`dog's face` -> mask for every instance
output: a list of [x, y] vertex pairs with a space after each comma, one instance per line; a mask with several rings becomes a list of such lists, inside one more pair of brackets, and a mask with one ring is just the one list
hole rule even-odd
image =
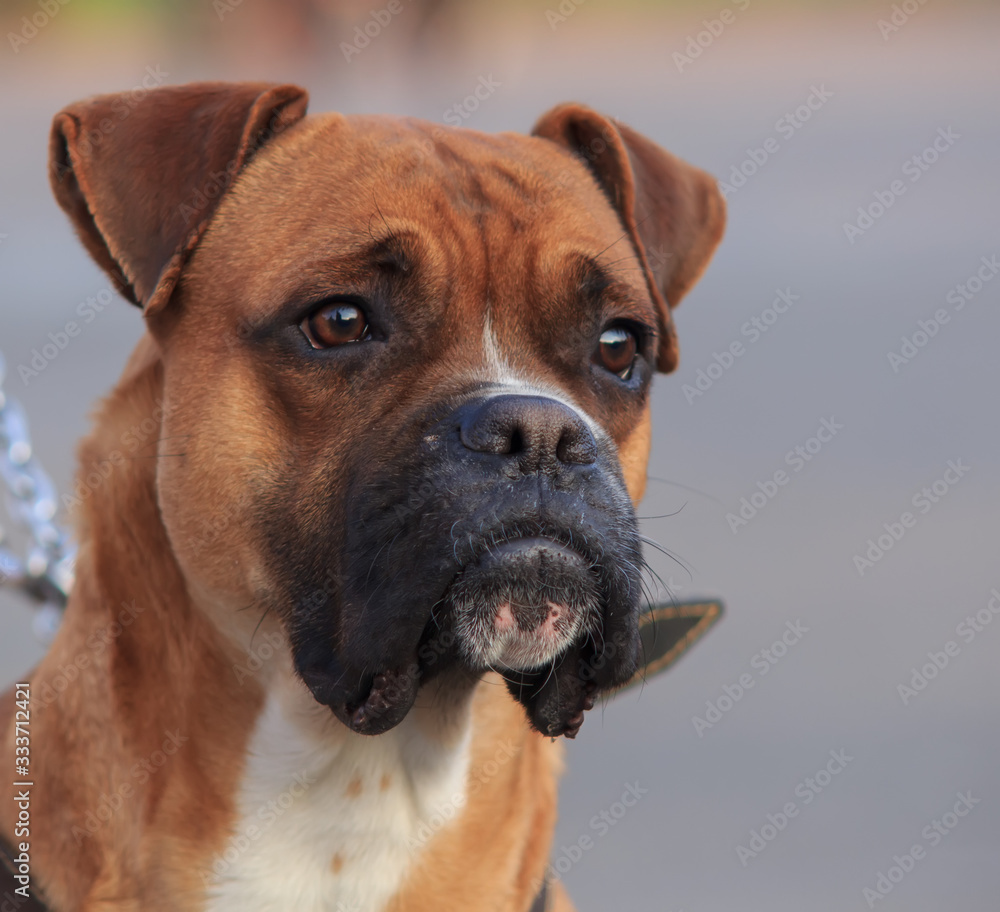
[[[179, 238], [136, 252], [93, 198], [122, 189], [93, 189], [113, 150], [74, 156], [74, 134], [57, 120], [57, 193], [68, 209], [82, 195], [93, 218], [83, 237], [97, 235], [126, 292], [144, 304], [163, 363], [163, 442], [184, 456], [158, 460], [157, 493], [168, 535], [193, 593], [227, 612], [251, 605], [279, 616], [289, 635], [296, 669], [317, 698], [354, 730], [377, 735], [405, 717], [423, 683], [437, 674], [502, 672], [539, 732], [574, 735], [597, 692], [623, 683], [635, 672], [642, 558], [633, 505], [642, 493], [649, 445], [649, 387], [655, 368], [672, 368], [676, 352], [668, 305], [694, 281], [722, 232], [722, 206], [710, 180], [630, 133], [579, 107], [558, 109], [539, 122], [535, 136], [490, 136], [395, 119], [328, 116], [304, 120], [287, 88], [267, 107], [258, 88], [224, 100], [227, 117], [234, 103], [277, 134], [260, 143], [261, 129], [238, 131], [237, 148], [258, 140], [255, 157], [229, 149], [212, 205], [205, 204], [212, 168], [168, 191], [147, 172], [142, 187], [170, 195], [170, 219], [181, 212]], [[188, 117], [206, 101], [190, 96], [161, 98]], [[206, 513], [227, 531], [205, 537]], [[641, 194], [659, 181], [659, 209]], [[144, 266], [155, 246], [160, 266]], [[660, 227], [642, 234], [642, 217]]]

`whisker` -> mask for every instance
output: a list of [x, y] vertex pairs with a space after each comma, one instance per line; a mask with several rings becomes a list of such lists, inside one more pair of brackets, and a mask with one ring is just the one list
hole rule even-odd
[[252, 648], [254, 639], [264, 620], [270, 611], [272, 606], [268, 605], [265, 609], [258, 622], [252, 634], [250, 642], [250, 647]]
[[594, 258], [595, 260], [600, 258], [606, 252], [626, 238], [630, 238], [631, 232], [626, 230], [621, 236], [598, 253]]
[[148, 459], [171, 458], [185, 457], [188, 453], [184, 452], [185, 453], [177, 453], [173, 454], [167, 453], [162, 453], [147, 455], [136, 455], [129, 457], [132, 459]]
[[665, 479], [657, 476], [648, 475], [647, 480], [659, 483], [667, 484], [676, 487], [698, 494], [707, 498], [721, 505], [726, 506], [723, 501], [713, 495], [699, 489], [676, 482], [669, 479]]
[[639, 539], [644, 543], [655, 549], [673, 561], [687, 573], [689, 578], [693, 579], [692, 568], [689, 566], [678, 556], [664, 547], [654, 540], [642, 535], [638, 535]]
[[641, 521], [654, 520], [669, 518], [678, 515], [687, 505], [687, 500], [677, 510], [667, 514], [644, 516], [637, 515], [637, 519]]

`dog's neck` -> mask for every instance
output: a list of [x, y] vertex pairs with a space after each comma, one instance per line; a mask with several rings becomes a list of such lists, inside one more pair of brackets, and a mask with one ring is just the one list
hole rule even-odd
[[418, 704], [394, 730], [374, 738], [349, 732], [287, 670], [273, 678], [266, 705], [254, 732], [239, 793], [239, 822], [225, 848], [213, 856], [208, 912], [232, 912], [287, 907], [314, 912], [378, 912], [400, 888], [415, 859], [437, 831], [456, 816], [465, 803], [471, 739], [470, 700], [444, 710], [447, 694], [423, 692]]
[[[133, 813], [115, 815], [106, 828], [85, 838], [93, 843], [131, 845], [143, 852], [142, 832], [162, 827], [162, 813], [200, 821], [195, 833], [184, 831], [185, 840], [201, 841], [203, 868], [197, 872], [165, 871], [163, 877], [184, 879], [191, 894], [207, 896], [209, 912], [290, 907], [309, 912], [379, 912], [400, 888], [415, 859], [433, 835], [465, 805], [470, 752], [473, 686], [444, 679], [423, 689], [415, 707], [397, 728], [376, 738], [353, 734], [316, 701], [293, 672], [289, 652], [276, 627], [262, 629], [254, 640], [239, 642], [246, 632], [242, 619], [227, 627], [186, 582], [161, 519], [155, 493], [156, 465], [159, 435], [148, 419], [162, 410], [158, 367], [149, 351], [139, 352], [81, 450], [84, 480], [100, 465], [113, 464], [116, 470], [94, 488], [77, 488], [83, 504], [78, 579], [61, 639], [79, 644], [96, 628], [112, 631], [103, 670], [114, 698], [95, 721], [117, 733], [90, 761], [102, 764], [114, 782], [135, 784], [132, 771], [171, 738], [181, 746], [141, 784], [146, 799], [134, 803], [149, 810], [138, 822]], [[113, 626], [124, 609], [132, 619], [122, 628]]]

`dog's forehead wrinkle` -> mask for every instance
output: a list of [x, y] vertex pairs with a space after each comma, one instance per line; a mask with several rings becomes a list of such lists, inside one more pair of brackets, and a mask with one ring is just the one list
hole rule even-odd
[[401, 182], [424, 188], [433, 185], [438, 192], [445, 192], [455, 210], [517, 219], [517, 210], [525, 212], [533, 219], [562, 212], [564, 200], [591, 180], [585, 169], [576, 176], [565, 168], [555, 175], [547, 158], [539, 155], [534, 139], [518, 134], [492, 135], [469, 130], [447, 128], [417, 120], [381, 122], [382, 134], [376, 141], [369, 138], [370, 154], [361, 157], [356, 175], [372, 175], [397, 191]]

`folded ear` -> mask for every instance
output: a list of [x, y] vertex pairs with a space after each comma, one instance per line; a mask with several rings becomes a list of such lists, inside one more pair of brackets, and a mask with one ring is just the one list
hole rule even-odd
[[228, 187], [261, 144], [304, 117], [308, 94], [294, 85], [199, 83], [154, 89], [137, 101], [134, 93], [98, 96], [69, 106], [54, 117], [50, 141], [50, 180], [57, 200], [69, 215], [83, 243], [99, 265], [111, 276], [122, 294], [149, 313], [163, 306], [170, 298], [187, 257], [196, 244]]
[[533, 134], [558, 143], [584, 159], [617, 210], [643, 265], [652, 296], [660, 312], [662, 340], [657, 365], [662, 372], [672, 371], [678, 363], [676, 335], [670, 311], [699, 279], [721, 238], [725, 224], [725, 201], [713, 177], [677, 158], [623, 124], [603, 116], [579, 104], [563, 104], [546, 113], [534, 127]]
[[650, 605], [639, 614], [639, 632], [641, 641], [640, 666], [633, 677], [620, 690], [647, 683], [650, 678], [668, 669], [696, 643], [722, 616], [724, 608], [720, 600], [676, 602]]

